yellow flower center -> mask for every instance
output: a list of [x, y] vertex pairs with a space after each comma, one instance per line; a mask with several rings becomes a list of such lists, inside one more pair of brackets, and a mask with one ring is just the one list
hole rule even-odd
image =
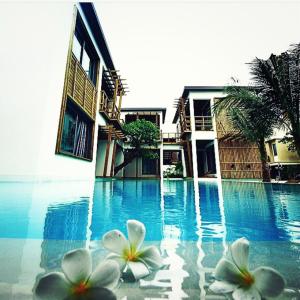
[[81, 295], [85, 293], [86, 293], [87, 289], [88, 289], [88, 285], [87, 284], [82, 282], [83, 283], [80, 283], [73, 288], [73, 293], [77, 295]]
[[138, 252], [134, 251], [136, 250], [132, 248], [131, 249], [124, 251], [124, 255], [123, 255], [125, 260], [130, 261], [137, 261], [139, 255]]
[[243, 285], [247, 286], [251, 286], [254, 282], [255, 281], [253, 276], [248, 272], [244, 272], [242, 277]]

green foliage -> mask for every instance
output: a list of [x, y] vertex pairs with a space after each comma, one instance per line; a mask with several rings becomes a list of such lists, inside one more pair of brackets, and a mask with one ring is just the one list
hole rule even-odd
[[157, 147], [157, 144], [160, 138], [160, 131], [158, 127], [153, 123], [149, 121], [142, 119], [137, 120], [123, 125], [123, 129], [129, 143], [131, 149], [131, 153], [135, 153], [134, 157], [142, 157], [150, 159], [157, 159], [159, 158], [158, 154], [148, 147]]
[[124, 125], [123, 124], [123, 129], [125, 134], [128, 139], [129, 143], [132, 148], [141, 148], [144, 146], [154, 146], [156, 147], [160, 137], [160, 132], [158, 127], [153, 123], [149, 121], [142, 119], [140, 119]]
[[265, 60], [257, 58], [251, 63], [251, 71], [256, 89], [259, 95], [265, 99], [265, 105], [278, 117], [278, 126], [280, 126], [288, 129], [294, 140], [294, 145], [299, 155], [300, 155], [300, 71], [300, 43], [292, 47], [287, 51], [277, 55], [272, 54], [269, 59]]
[[273, 126], [276, 122], [276, 117], [269, 108], [264, 106], [264, 99], [259, 96], [254, 89], [236, 86], [230, 86], [225, 89], [226, 97], [219, 99], [213, 107], [214, 113], [219, 114], [222, 112], [226, 112], [227, 117], [236, 131], [233, 137], [243, 137], [252, 142], [257, 143], [272, 135], [273, 131]]
[[164, 177], [169, 178], [178, 178], [183, 177], [183, 166], [181, 162], [180, 161], [175, 164], [177, 165], [173, 165], [167, 168], [164, 172]]
[[284, 144], [287, 145], [288, 151], [295, 152], [297, 151], [296, 146], [294, 140], [294, 138], [290, 136], [285, 136], [284, 138], [279, 141], [279, 142]]

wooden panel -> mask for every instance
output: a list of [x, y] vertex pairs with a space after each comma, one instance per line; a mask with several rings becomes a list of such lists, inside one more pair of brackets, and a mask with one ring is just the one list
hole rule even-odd
[[212, 117], [210, 116], [195, 116], [195, 130], [198, 131], [211, 131], [213, 130]]
[[250, 143], [243, 141], [225, 141], [219, 140], [219, 152], [220, 166], [222, 178], [245, 178], [258, 179], [262, 178], [262, 170], [260, 158], [258, 148], [254, 145]]
[[218, 115], [216, 120], [217, 128], [217, 133], [219, 149], [219, 154], [221, 174], [222, 178], [235, 179], [245, 178], [254, 179], [262, 179], [262, 166], [259, 151], [257, 145], [249, 142], [245, 139], [236, 139], [232, 138], [237, 132], [227, 118], [226, 113], [221, 113], [223, 114]]
[[88, 77], [86, 73], [82, 67], [73, 54], [72, 55], [69, 66], [67, 71], [68, 75], [67, 86], [67, 92], [68, 96], [72, 98], [93, 120], [95, 120], [97, 96], [96, 95], [96, 87]]

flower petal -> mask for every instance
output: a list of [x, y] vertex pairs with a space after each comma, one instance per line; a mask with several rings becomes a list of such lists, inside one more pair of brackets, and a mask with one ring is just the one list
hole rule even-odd
[[233, 284], [225, 281], [219, 281], [215, 280], [209, 287], [209, 289], [215, 293], [221, 294], [225, 294], [234, 291], [238, 286], [237, 284]]
[[128, 220], [127, 223], [127, 227], [128, 237], [130, 244], [131, 248], [133, 248], [137, 250], [139, 249], [143, 242], [145, 237], [146, 231], [144, 224], [136, 220]]
[[141, 262], [135, 262], [129, 261], [128, 264], [128, 266], [132, 273], [135, 279], [137, 280], [146, 276], [150, 274], [150, 272], [146, 265]]
[[261, 297], [257, 289], [253, 286], [246, 288], [241, 287], [237, 289], [233, 292], [232, 296], [234, 300], [261, 300]]
[[68, 280], [75, 284], [77, 283], [86, 282], [90, 275], [92, 270], [92, 263], [91, 256], [88, 250], [84, 249], [77, 249], [67, 253], [63, 258], [62, 263], [62, 269], [66, 276]]
[[225, 258], [222, 258], [218, 263], [216, 267], [215, 273], [215, 277], [217, 280], [224, 281], [235, 284], [239, 284], [242, 280], [242, 275], [238, 268], [230, 261]]
[[263, 297], [276, 297], [281, 294], [285, 286], [285, 281], [282, 275], [274, 269], [267, 267], [259, 267], [253, 271], [253, 276], [255, 281], [255, 285]]
[[122, 232], [121, 232], [118, 230], [113, 230], [108, 232], [103, 236], [102, 241], [104, 247], [109, 250], [120, 255], [123, 255], [125, 250], [129, 249], [129, 244]]
[[87, 290], [84, 295], [79, 296], [77, 295], [72, 295], [67, 298], [63, 299], [66, 300], [117, 300], [117, 298], [115, 294], [111, 291], [105, 288], [91, 288]]
[[229, 249], [231, 256], [230, 258], [232, 259], [233, 263], [237, 265], [237, 267], [241, 270], [248, 270], [249, 249], [249, 241], [245, 238], [241, 238], [237, 240], [229, 247]]
[[144, 248], [140, 254], [139, 257], [140, 258], [146, 263], [148, 267], [155, 269], [159, 268], [163, 266], [162, 258], [158, 249], [154, 246], [150, 246], [145, 248]]
[[93, 272], [89, 280], [89, 283], [91, 287], [101, 287], [111, 289], [115, 288], [119, 282], [120, 276], [120, 269], [118, 263], [112, 260], [105, 260], [105, 261], [98, 265], [94, 271]]
[[114, 253], [111, 253], [106, 256], [106, 259], [109, 259], [113, 260], [118, 263], [120, 271], [122, 272], [125, 268], [126, 267], [127, 261], [119, 255]]
[[52, 272], [54, 273], [49, 273], [42, 277], [39, 281], [37, 285], [35, 291], [35, 295], [39, 298], [37, 299], [46, 300], [60, 300], [64, 299], [69, 295], [71, 291], [71, 287], [69, 283], [67, 281], [64, 274], [59, 272]]

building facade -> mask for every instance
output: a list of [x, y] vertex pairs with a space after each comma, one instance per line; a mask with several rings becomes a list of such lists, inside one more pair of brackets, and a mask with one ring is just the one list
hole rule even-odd
[[261, 168], [261, 164], [257, 146], [244, 140], [234, 140], [230, 139], [232, 129], [229, 122], [226, 118], [226, 114], [214, 116], [212, 110], [214, 103], [220, 98], [225, 96], [223, 86], [186, 86], [181, 97], [176, 102], [176, 112], [173, 121], [177, 126], [177, 130], [185, 155], [186, 174], [191, 177], [198, 178], [204, 177], [209, 178], [245, 178], [258, 179], [262, 177]]
[[[151, 108], [122, 108], [121, 112], [122, 114], [122, 118], [126, 124], [134, 121], [143, 119], [151, 122], [157, 126], [160, 132], [160, 138], [157, 142], [157, 144], [155, 147], [151, 147], [151, 151], [155, 152], [158, 156], [158, 159], [136, 158], [124, 168], [123, 173], [123, 178], [160, 178], [162, 175], [162, 162], [163, 152], [162, 129], [163, 123], [165, 122], [166, 108], [157, 108], [153, 107]], [[125, 151], [131, 149], [125, 139], [123, 145]]]
[[[9, 130], [1, 130], [2, 151], [0, 174], [1, 178], [16, 179], [93, 179], [97, 176], [112, 176], [112, 166], [117, 160], [122, 160], [120, 146], [123, 138], [121, 128], [120, 112], [122, 100], [126, 94], [126, 87], [116, 69], [110, 54], [106, 40], [93, 4], [89, 3], [74, 4], [66, 2], [54, 3], [9, 3], [3, 6], [2, 16], [3, 26], [11, 29], [5, 37], [7, 49], [2, 47], [3, 56], [6, 50], [10, 57], [14, 57], [13, 64], [4, 62], [1, 74], [4, 83], [2, 93], [4, 108], [1, 112], [1, 120], [8, 125]], [[12, 22], [18, 18], [18, 27]], [[14, 88], [17, 81], [18, 89]]]
[[286, 180], [295, 178], [296, 176], [300, 174], [300, 158], [296, 151], [289, 150], [289, 144], [281, 142], [286, 134], [286, 132], [282, 130], [275, 130], [274, 134], [266, 142], [266, 146], [270, 168], [270, 172], [272, 179], [282, 180]]
[[[1, 20], [4, 27], [12, 29], [4, 31], [5, 47], [0, 47], [1, 57], [13, 57], [13, 60], [3, 60], [0, 73], [2, 85], [1, 96], [2, 107], [0, 111], [3, 128], [0, 132], [1, 145], [0, 176], [2, 180], [31, 179], [45, 179], [92, 180], [96, 177], [158, 178], [164, 175], [168, 177], [246, 178], [261, 179], [261, 166], [257, 146], [244, 140], [233, 140], [229, 138], [232, 130], [225, 114], [215, 117], [212, 112], [212, 106], [217, 99], [224, 96], [224, 86], [185, 86], [181, 96], [176, 102], [176, 110], [173, 122], [177, 127], [176, 133], [163, 132], [162, 128], [166, 113], [166, 108], [122, 108], [127, 91], [127, 87], [113, 62], [98, 16], [92, 3], [75, 3], [62, 2], [60, 3], [7, 3], [1, 12]], [[115, 167], [124, 161], [124, 151], [129, 147], [121, 127], [124, 122], [131, 122], [137, 119], [145, 119], [157, 125], [161, 132], [161, 136], [154, 150], [158, 155], [159, 160], [136, 159], [115, 175]], [[291, 166], [298, 168], [300, 161], [299, 157], [293, 152], [288, 151], [287, 145], [279, 143], [283, 136], [276, 135], [267, 141], [267, 145], [272, 177], [279, 177], [278, 171]], [[15, 26], [15, 18], [19, 25]]]

